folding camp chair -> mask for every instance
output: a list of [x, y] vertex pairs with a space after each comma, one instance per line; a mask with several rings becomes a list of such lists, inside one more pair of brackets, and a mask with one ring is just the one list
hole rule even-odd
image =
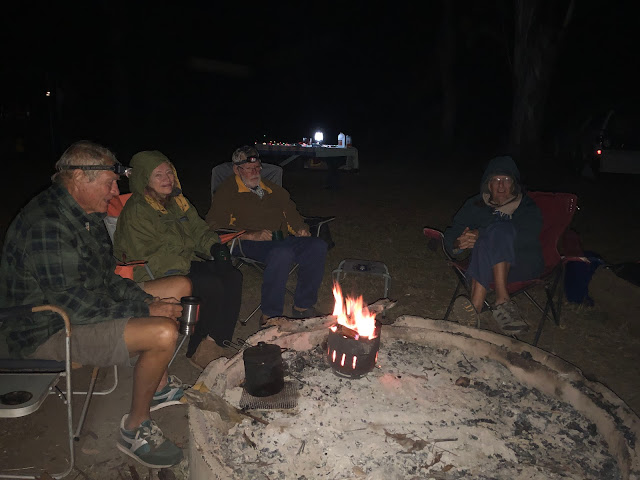
[[[223, 240], [223, 235], [235, 235], [232, 240], [230, 247], [236, 268], [240, 268], [245, 265], [250, 267], [262, 276], [266, 267], [264, 263], [260, 262], [245, 255], [242, 250], [242, 244], [237, 231], [227, 229], [223, 229], [219, 231], [222, 243], [228, 243]], [[324, 239], [327, 243], [329, 249], [335, 245], [332, 240], [328, 227], [328, 223], [334, 220], [336, 217], [311, 217], [303, 216], [304, 221], [309, 227], [311, 235]], [[231, 161], [212, 167], [211, 190], [212, 195], [220, 185], [228, 178], [234, 174]], [[261, 173], [262, 178], [269, 180], [278, 185], [282, 186], [282, 178], [283, 170], [280, 166], [262, 163], [263, 169]], [[249, 321], [261, 308], [261, 303], [259, 303], [246, 318], [240, 321], [241, 325], [246, 325]], [[297, 270], [298, 265], [294, 264], [288, 274], [290, 276]], [[293, 296], [294, 294], [290, 289], [286, 288], [286, 292]], [[233, 253], [235, 249], [238, 253]]]
[[[114, 366], [114, 384], [104, 391], [94, 391], [98, 369], [93, 369], [89, 387], [86, 392], [72, 391], [71, 325], [69, 318], [64, 309], [51, 305], [0, 308], [0, 323], [16, 317], [24, 317], [36, 312], [50, 311], [59, 315], [64, 320], [66, 335], [65, 361], [6, 358], [0, 358], [0, 418], [17, 418], [36, 412], [50, 394], [57, 394], [67, 406], [67, 421], [69, 460], [67, 468], [62, 473], [50, 474], [54, 478], [63, 478], [73, 470], [75, 461], [74, 440], [78, 440], [92, 395], [105, 395], [114, 391], [118, 383], [117, 368]], [[71, 394], [80, 394], [86, 396], [76, 430], [73, 430], [73, 414]], [[0, 472], [0, 478], [14, 478], [34, 479], [41, 477], [36, 474], [26, 474], [4, 473]], [[62, 377], [66, 378], [64, 390], [60, 390], [57, 386]]]
[[[530, 192], [527, 194], [533, 199], [540, 209], [543, 217], [543, 227], [539, 237], [542, 247], [545, 267], [543, 272], [538, 278], [526, 281], [509, 283], [507, 287], [508, 292], [511, 297], [522, 294], [530, 300], [542, 313], [533, 342], [534, 347], [538, 343], [546, 318], [554, 321], [556, 325], [560, 326], [561, 305], [563, 294], [563, 283], [564, 267], [567, 261], [589, 261], [581, 257], [563, 257], [558, 251], [558, 244], [564, 232], [570, 224], [577, 207], [577, 195], [565, 193]], [[461, 261], [452, 257], [444, 246], [444, 237], [442, 232], [429, 228], [424, 228], [424, 234], [429, 240], [430, 248], [435, 250], [439, 245], [445, 254], [448, 264], [452, 267], [458, 278], [458, 283], [443, 319], [447, 320], [452, 308], [453, 304], [461, 289], [465, 289], [469, 293], [466, 271], [468, 267], [468, 258]], [[541, 284], [545, 291], [546, 301], [543, 307], [531, 295], [529, 290]], [[485, 309], [491, 309], [491, 306], [485, 298]], [[495, 288], [492, 283], [490, 289]]]

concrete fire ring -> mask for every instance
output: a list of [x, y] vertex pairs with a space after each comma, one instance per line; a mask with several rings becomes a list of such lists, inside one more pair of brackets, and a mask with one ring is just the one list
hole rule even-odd
[[[587, 380], [579, 369], [554, 355], [520, 341], [490, 332], [447, 322], [410, 316], [400, 316], [394, 324], [383, 326], [383, 339], [393, 339], [442, 348], [458, 349], [491, 359], [503, 365], [522, 383], [569, 404], [597, 426], [598, 431], [608, 443], [610, 453], [616, 459], [624, 480], [640, 480], [640, 419], [620, 398], [602, 384]], [[219, 415], [189, 406], [190, 441], [189, 446], [190, 479], [233, 479], [233, 472], [224, 463], [212, 439], [221, 432], [222, 422]], [[285, 319], [271, 319], [272, 327], [257, 333], [247, 340], [251, 345], [262, 341], [299, 351], [309, 350], [322, 343], [328, 335], [328, 327], [336, 321], [333, 317], [320, 317], [302, 322], [291, 322]], [[244, 381], [244, 367], [242, 355], [238, 354], [230, 359], [221, 358], [211, 363], [198, 379], [213, 393], [222, 396], [227, 389], [238, 386]]]

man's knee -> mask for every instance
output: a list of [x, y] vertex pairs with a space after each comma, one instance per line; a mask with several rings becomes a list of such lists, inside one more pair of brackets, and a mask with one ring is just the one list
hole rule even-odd
[[270, 252], [265, 262], [269, 265], [283, 265], [287, 266], [293, 263], [295, 255], [293, 248], [285, 246], [273, 248]]
[[185, 296], [189, 296], [192, 294], [193, 288], [191, 280], [186, 276], [176, 276], [174, 280], [175, 284], [173, 287], [176, 291], [175, 298], [179, 299]]
[[178, 331], [177, 322], [169, 318], [163, 317], [143, 317], [129, 319], [124, 330], [124, 339], [126, 348], [130, 355], [138, 355], [147, 352], [168, 352], [174, 350], [178, 337]]
[[174, 320], [164, 317], [159, 322], [157, 334], [158, 343], [163, 346], [167, 346], [172, 347], [176, 344], [178, 336], [178, 331], [176, 323]]

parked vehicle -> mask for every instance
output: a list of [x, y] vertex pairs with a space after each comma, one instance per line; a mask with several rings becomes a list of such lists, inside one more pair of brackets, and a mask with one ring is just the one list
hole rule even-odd
[[595, 143], [592, 155], [593, 160], [592, 165], [596, 173], [611, 173], [640, 174], [640, 113], [630, 114], [620, 111], [611, 109], [606, 114], [600, 127]]

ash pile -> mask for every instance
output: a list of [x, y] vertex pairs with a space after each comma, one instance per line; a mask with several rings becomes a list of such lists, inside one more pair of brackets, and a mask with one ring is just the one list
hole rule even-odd
[[[609, 452], [609, 447], [594, 425], [570, 405], [521, 383], [501, 363], [457, 350], [450, 350], [385, 338], [383, 331], [377, 366], [363, 378], [349, 379], [337, 376], [327, 361], [326, 343], [306, 351], [288, 351], [283, 354], [288, 382], [296, 384], [298, 397], [296, 409], [252, 411], [264, 421], [246, 419], [215, 439], [219, 444], [218, 453], [235, 478], [273, 479], [357, 478], [386, 480], [420, 478], [451, 479], [617, 479], [622, 477], [616, 461]], [[238, 401], [242, 386], [228, 389], [224, 398], [231, 404]]]

